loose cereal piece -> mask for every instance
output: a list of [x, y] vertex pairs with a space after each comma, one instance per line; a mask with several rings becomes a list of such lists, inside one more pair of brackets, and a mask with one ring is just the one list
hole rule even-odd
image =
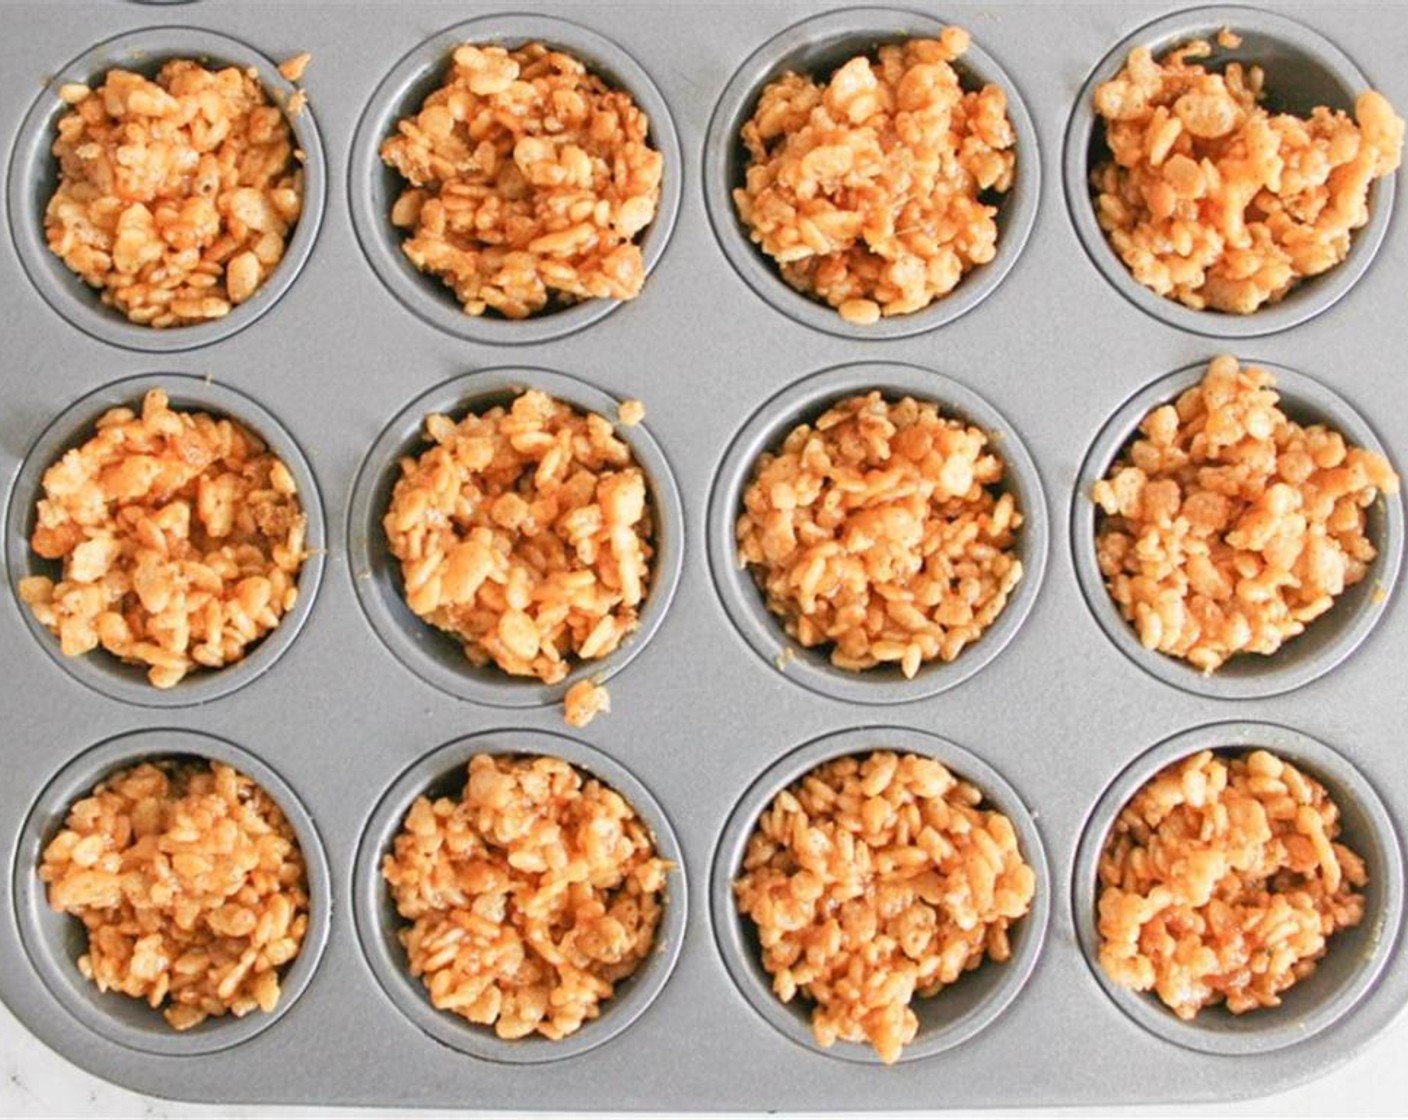
[[168, 689], [199, 668], [217, 669], [242, 659], [252, 646], [278, 626], [297, 601], [297, 578], [305, 557], [306, 521], [290, 471], [256, 436], [232, 420], [170, 409], [165, 392], [155, 388], [145, 396], [140, 417], [124, 407], [111, 410], [98, 421], [94, 437], [68, 452], [45, 472], [30, 546], [42, 559], [63, 562], [59, 581], [38, 575], [20, 580], [19, 593], [38, 621], [56, 633], [64, 656], [80, 656], [100, 647], [126, 662], [146, 666], [151, 684]]
[[760, 817], [733, 889], [739, 908], [757, 927], [763, 963], [778, 997], [788, 1003], [799, 993], [812, 1003], [813, 1037], [824, 1048], [839, 1040], [871, 1043], [886, 1064], [896, 1061], [919, 1027], [912, 1000], [933, 996], [987, 959], [1000, 962], [1010, 958], [1009, 928], [1029, 912], [1037, 879], [1019, 850], [1015, 831], [1007, 816], [982, 806], [982, 793], [931, 758], [878, 751], [865, 757], [846, 757], [823, 764], [777, 795]]
[[[262, 284], [281, 260], [302, 207], [303, 179], [286, 118], [268, 99], [254, 72], [231, 67], [212, 71], [192, 60], [167, 61], [154, 81], [127, 70], [111, 69], [96, 90], [66, 84], [59, 95], [72, 108], [59, 119], [53, 153], [59, 162], [60, 181], [45, 210], [45, 231], [49, 248], [113, 307], [133, 322], [158, 329], [220, 319]], [[237, 279], [227, 272], [236, 260], [242, 262]]]
[[312, 58], [311, 52], [303, 51], [287, 59], [278, 66], [279, 73], [289, 82], [296, 83], [301, 80]]
[[497, 1037], [515, 1040], [535, 1033], [551, 1040], [563, 1039], [600, 1014], [617, 984], [634, 973], [651, 952], [664, 906], [665, 880], [671, 864], [659, 858], [647, 827], [621, 795], [556, 758], [476, 755], [471, 761], [462, 798], [417, 799], [382, 866], [399, 914], [410, 924], [399, 933], [413, 974], [424, 982], [433, 1006], [493, 1028]]
[[1320, 424], [1304, 427], [1283, 414], [1270, 372], [1224, 355], [1213, 360], [1202, 382], [1146, 415], [1137, 436], [1095, 488], [1092, 497], [1100, 507], [1095, 548], [1109, 593], [1146, 648], [1180, 658], [1209, 674], [1235, 654], [1272, 654], [1332, 607], [1339, 594], [1364, 578], [1377, 551], [1367, 532], [1367, 511], [1381, 493], [1397, 493], [1400, 480], [1382, 455], [1348, 445], [1340, 434]]
[[635, 627], [650, 584], [653, 525], [646, 479], [607, 418], [579, 411], [534, 389], [518, 395], [509, 408], [498, 407], [454, 421], [437, 414], [426, 419], [426, 436], [436, 445], [419, 457], [405, 459], [383, 524], [392, 554], [400, 561], [407, 604], [415, 614], [462, 640], [468, 659], [476, 665], [496, 664], [506, 672], [554, 683], [566, 677], [574, 661], [608, 656]]
[[493, 312], [513, 320], [589, 298], [631, 299], [640, 293], [646, 275], [638, 238], [656, 217], [664, 158], [650, 143], [648, 118], [626, 91], [614, 90], [575, 57], [535, 42], [514, 50], [466, 43], [456, 49], [446, 82], [426, 98], [417, 114], [402, 119], [380, 150], [383, 160], [409, 182], [390, 212], [391, 223], [408, 234], [401, 248], [418, 269], [441, 278], [471, 316]]
[[1015, 550], [1022, 517], [1012, 494], [999, 492], [1005, 466], [982, 431], [940, 415], [936, 405], [906, 397], [891, 404], [878, 391], [840, 401], [812, 424], [802, 423], [788, 434], [779, 452], [761, 455], [743, 497], [744, 510], [736, 529], [740, 557], [764, 592], [768, 609], [782, 619], [787, 633], [807, 648], [830, 645], [830, 661], [841, 669], [864, 670], [883, 663], [897, 665], [907, 678], [932, 659], [952, 661], [997, 618], [1024, 572]]
[[1137, 991], [1153, 991], [1180, 1019], [1193, 1020], [1202, 1008], [1221, 1004], [1235, 1015], [1281, 1004], [1281, 993], [1313, 972], [1334, 933], [1362, 922], [1368, 877], [1362, 858], [1339, 842], [1340, 812], [1319, 783], [1263, 749], [1228, 759], [1207, 750], [1165, 767], [1125, 805], [1106, 840], [1100, 862], [1098, 912], [1101, 966], [1114, 981]]
[[618, 419], [621, 424], [627, 427], [632, 427], [642, 422], [646, 414], [646, 410], [642, 401], [632, 399], [621, 402], [618, 408]]
[[598, 714], [609, 713], [611, 708], [610, 695], [606, 688], [589, 680], [582, 680], [570, 687], [564, 697], [564, 716], [566, 724], [579, 728], [587, 726]]
[[280, 972], [297, 957], [307, 932], [310, 908], [305, 863], [293, 829], [271, 796], [224, 763], [144, 763], [106, 779], [70, 808], [64, 826], [45, 849], [37, 874], [47, 886], [50, 907], [80, 918], [87, 931], [87, 949], [77, 961], [79, 971], [103, 992], [116, 991], [160, 1009], [169, 1025], [180, 1032], [213, 1017], [273, 1011], [280, 996]]
[[791, 72], [765, 86], [753, 116], [741, 130], [749, 158], [744, 185], [732, 192], [737, 210], [753, 241], [779, 265], [782, 276], [793, 287], [834, 307], [847, 322], [865, 325], [887, 316], [915, 313], [950, 293], [969, 270], [994, 259], [999, 232], [995, 199], [1009, 190], [1014, 180], [1016, 134], [1008, 117], [1006, 93], [995, 85], [965, 92], [951, 63], [969, 48], [969, 34], [950, 26], [938, 40], [914, 39], [850, 59], [822, 83]]
[[[1373, 181], [1391, 174], [1400, 164], [1405, 124], [1381, 95], [1371, 91], [1359, 96], [1353, 115], [1319, 106], [1307, 119], [1263, 108], [1265, 76], [1260, 67], [1230, 62], [1220, 74], [1202, 65], [1214, 46], [1197, 39], [1155, 60], [1148, 48], [1134, 48], [1121, 74], [1096, 88], [1094, 102], [1111, 158], [1097, 166], [1091, 178], [1097, 219], [1137, 283], [1192, 308], [1246, 315], [1281, 299], [1304, 279], [1328, 271], [1348, 256], [1353, 232], [1369, 220], [1368, 194]], [[1217, 45], [1230, 49], [1240, 44], [1236, 36], [1224, 30]]]

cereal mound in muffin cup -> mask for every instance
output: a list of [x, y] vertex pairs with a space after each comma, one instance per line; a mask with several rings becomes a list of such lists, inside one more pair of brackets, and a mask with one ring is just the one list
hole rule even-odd
[[[563, 680], [576, 663], [607, 657], [637, 626], [650, 583], [654, 522], [645, 475], [607, 418], [577, 409], [538, 390], [526, 390], [506, 405], [469, 413], [457, 422], [439, 413], [425, 418], [425, 436], [434, 445], [418, 457], [405, 457], [383, 523], [391, 553], [400, 563], [406, 603], [415, 614], [459, 640], [470, 663], [553, 684]], [[575, 698], [596, 711], [605, 709], [601, 698], [580, 691]]]
[[1363, 858], [1339, 842], [1340, 811], [1320, 783], [1264, 749], [1227, 758], [1206, 750], [1163, 768], [1122, 810], [1106, 840], [1099, 864], [1099, 962], [1112, 981], [1139, 992], [1151, 991], [1181, 1019], [1192, 1021], [1202, 1009], [1221, 1005], [1235, 1015], [1281, 1005], [1281, 994], [1314, 971], [1335, 932], [1358, 925], [1364, 918], [1367, 875]]
[[[1347, 257], [1354, 232], [1369, 220], [1369, 188], [1400, 165], [1405, 123], [1381, 94], [1367, 90], [1356, 99], [1353, 115], [1321, 106], [1304, 116], [1266, 109], [1266, 77], [1261, 68], [1230, 61], [1220, 74], [1202, 64], [1215, 52], [1212, 44], [1199, 38], [1155, 59], [1147, 47], [1134, 48], [1119, 75], [1095, 89], [1094, 104], [1108, 151], [1091, 176], [1096, 216], [1113, 247], [1137, 283], [1191, 308], [1246, 315], [1280, 300], [1305, 279], [1327, 272]], [[1218, 46], [1235, 49], [1241, 41], [1225, 30], [1217, 38]]]
[[59, 182], [45, 209], [45, 231], [49, 248], [88, 285], [101, 291], [101, 300], [135, 323], [155, 328], [178, 327], [222, 318], [256, 293], [282, 259], [303, 203], [302, 153], [296, 149], [284, 112], [271, 105], [255, 71], [229, 67], [213, 70], [187, 58], [166, 61], [153, 81], [129, 70], [110, 69], [96, 89], [69, 83], [59, 93], [71, 108], [59, 119], [53, 153], [59, 163]]
[[751, 571], [770, 609], [804, 648], [829, 646], [832, 665], [857, 672], [883, 664], [897, 665], [907, 679], [932, 660], [953, 661], [995, 621], [1024, 572], [1015, 550], [1023, 517], [1011, 493], [1000, 492], [1005, 466], [983, 431], [941, 414], [936, 404], [906, 397], [893, 402], [877, 391], [839, 401], [813, 422], [794, 427], [777, 451], [761, 454], [745, 490], [736, 532], [740, 563]]
[[405, 234], [401, 249], [418, 270], [440, 278], [472, 317], [490, 313], [516, 320], [592, 298], [627, 300], [640, 294], [646, 275], [639, 238], [657, 215], [664, 156], [650, 144], [650, 121], [628, 92], [611, 88], [578, 58], [536, 42], [514, 49], [468, 43], [455, 48], [446, 78], [381, 146], [381, 158], [407, 182], [393, 205], [389, 220]]
[[845, 321], [865, 325], [889, 316], [911, 314], [950, 294], [969, 271], [994, 259], [999, 235], [998, 203], [1014, 182], [1016, 134], [1007, 114], [1007, 92], [993, 84], [965, 91], [952, 64], [969, 49], [969, 33], [951, 26], [937, 39], [910, 39], [849, 60], [824, 80], [789, 72], [766, 85], [740, 137], [748, 154], [743, 185], [732, 191], [737, 212], [752, 241], [777, 264], [784, 280], [798, 291], [835, 308]]
[[798, 996], [810, 1004], [813, 1035], [820, 1047], [843, 1041], [871, 1044], [886, 1065], [895, 1062], [920, 1029], [913, 1001], [932, 997], [984, 962], [1010, 959], [1010, 928], [1030, 911], [1037, 877], [1020, 852], [1014, 827], [1006, 815], [984, 806], [982, 792], [932, 758], [878, 751], [825, 762], [779, 793], [758, 820], [733, 889], [739, 910], [755, 925], [764, 968], [772, 977], [773, 992], [786, 1004]]
[[619, 984], [634, 974], [651, 953], [664, 907], [669, 862], [659, 858], [650, 831], [623, 796], [556, 757], [477, 755], [470, 760], [467, 783], [460, 798], [418, 798], [383, 861], [383, 874], [405, 925], [399, 933], [411, 974], [423, 981], [433, 1006], [492, 1029], [501, 1040], [535, 1035], [560, 1041], [600, 1015]]
[[88, 946], [77, 962], [80, 973], [100, 989], [147, 1001], [176, 1031], [188, 1030], [213, 1017], [273, 1011], [280, 997], [280, 972], [298, 956], [308, 928], [310, 906], [305, 863], [293, 829], [274, 800], [254, 782], [223, 763], [165, 760], [143, 763], [108, 777], [70, 807], [63, 827], [45, 849], [37, 874], [47, 886], [49, 906], [83, 921]]
[[147, 392], [139, 414], [128, 408], [111, 409], [98, 420], [93, 438], [66, 453], [44, 473], [30, 546], [39, 557], [63, 564], [59, 580], [38, 574], [20, 580], [19, 594], [39, 622], [59, 637], [62, 655], [76, 658], [100, 647], [123, 662], [143, 666], [152, 685], [170, 689], [192, 672], [237, 663], [293, 609], [298, 595], [297, 581], [306, 553], [307, 522], [292, 474], [258, 437], [234, 420], [172, 408], [162, 389]]
[[1212, 360], [1202, 381], [1144, 417], [1138, 434], [1095, 487], [1097, 560], [1110, 595], [1145, 647], [1185, 661], [1208, 674], [1239, 653], [1271, 655], [1332, 608], [1338, 595], [1364, 579], [1377, 551], [1368, 529], [1367, 510], [1384, 494], [1397, 494], [1400, 479], [1380, 454], [1348, 444], [1341, 434], [1321, 424], [1302, 425], [1284, 414], [1270, 372], [1225, 355]]

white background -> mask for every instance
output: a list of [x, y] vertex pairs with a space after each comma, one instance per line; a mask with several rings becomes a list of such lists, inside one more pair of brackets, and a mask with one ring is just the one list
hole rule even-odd
[[[352, 1118], [378, 1120], [406, 1113], [375, 1109], [291, 1109], [182, 1104], [145, 1097], [110, 1085], [80, 1070], [39, 1043], [0, 1004], [0, 1117], [220, 1117], [250, 1118], [275, 1116]], [[951, 1117], [970, 1115], [992, 1120], [1007, 1116], [1037, 1120], [1041, 1117], [1103, 1116], [1138, 1117], [1408, 1117], [1408, 1019], [1405, 1015], [1366, 1052], [1318, 1081], [1273, 1097], [1218, 1106], [1089, 1109], [930, 1114]], [[425, 1111], [411, 1114], [417, 1120], [467, 1115], [462, 1112]], [[501, 1119], [529, 1114], [499, 1113]]]

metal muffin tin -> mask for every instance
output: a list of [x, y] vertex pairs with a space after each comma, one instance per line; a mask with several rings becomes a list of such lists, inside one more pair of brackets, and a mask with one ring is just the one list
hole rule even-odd
[[[1293, 413], [1325, 416], [1408, 467], [1408, 317], [1394, 312], [1408, 280], [1408, 246], [1393, 236], [1393, 179], [1380, 182], [1349, 262], [1250, 320], [1188, 312], [1135, 291], [1091, 228], [1081, 181], [1089, 161], [1088, 83], [1112, 74], [1127, 46], [1232, 25], [1250, 53], [1272, 49], [1271, 88], [1347, 99], [1368, 83], [1408, 110], [1408, 75], [1396, 61], [1408, 10], [1384, 4], [1176, 10], [1172, 4], [943, 3], [871, 9], [822, 3], [515, 2], [512, 15], [450, 2], [25, 3], [0, 13], [0, 131], [5, 138], [7, 250], [0, 252], [0, 321], [7, 323], [0, 433], [6, 540], [0, 650], [6, 733], [0, 752], [0, 996], [41, 1040], [83, 1067], [136, 1090], [185, 1099], [528, 1108], [884, 1109], [1222, 1098], [1263, 1093], [1318, 1075], [1368, 1043], [1408, 1002], [1402, 922], [1408, 767], [1403, 750], [1408, 621], [1395, 580], [1402, 548], [1403, 504], [1386, 499], [1372, 516], [1384, 546], [1373, 579], [1257, 672], [1227, 671], [1211, 689], [1131, 649], [1090, 579], [1086, 486], [1137, 422], [1135, 401], [1167, 399], [1180, 382], [1160, 380], [1226, 351], [1276, 367]], [[590, 668], [609, 675], [614, 710], [579, 732], [563, 727], [558, 690], [474, 676], [440, 637], [395, 617], [395, 573], [375, 530], [397, 454], [413, 446], [421, 407], [460, 409], [537, 381], [599, 411], [638, 397], [648, 413], [629, 438], [651, 479], [659, 549], [646, 624], [614, 660]], [[942, 759], [1012, 815], [1041, 886], [1007, 965], [988, 965], [922, 1007], [923, 1031], [903, 1062], [882, 1070], [858, 1047], [815, 1048], [797, 1011], [769, 1001], [726, 889], [750, 815], [805, 763], [867, 746], [922, 750]], [[997, 626], [952, 664], [924, 670], [916, 688], [880, 673], [829, 686], [824, 664], [794, 650], [728, 561], [729, 504], [742, 476], [731, 450], [765, 447], [851, 380], [926, 394], [995, 432], [1024, 505], [1027, 575]], [[765, 77], [794, 60], [828, 60], [905, 32], [932, 33], [936, 20], [966, 26], [975, 40], [970, 73], [1006, 84], [1022, 143], [999, 256], [933, 310], [865, 332], [807, 305], [767, 272], [729, 211], [725, 190], [737, 153], [731, 129]], [[183, 403], [237, 416], [291, 462], [324, 548], [304, 571], [300, 609], [242, 666], [158, 694], [110, 663], [60, 664], [13, 591], [35, 562], [25, 547], [39, 473], [110, 402], [137, 404], [148, 381]], [[677, 860], [657, 953], [572, 1043], [503, 1045], [431, 1010], [396, 967], [398, 946], [375, 865], [410, 797], [456, 784], [456, 767], [479, 749], [553, 751], [621, 788]], [[469, 33], [508, 40], [546, 34], [633, 89], [666, 156], [665, 205], [645, 241], [653, 267], [641, 298], [513, 324], [462, 319], [439, 286], [404, 269], [384, 210], [395, 189], [374, 158], [381, 131], [432, 78], [449, 43]], [[120, 322], [46, 254], [37, 224], [53, 173], [46, 151], [60, 83], [193, 51], [253, 64], [287, 98], [270, 62], [311, 51], [297, 132], [309, 160], [305, 212], [286, 260], [262, 292], [218, 325], [154, 333]], [[1327, 782], [1375, 876], [1367, 923], [1337, 939], [1316, 975], [1265, 1018], [1208, 1013], [1186, 1030], [1152, 1000], [1106, 989], [1093, 958], [1093, 854], [1122, 799], [1160, 763], [1204, 746], [1276, 748]], [[232, 759], [275, 794], [299, 831], [310, 868], [315, 923], [276, 1012], [170, 1036], [152, 1011], [78, 981], [72, 925], [47, 911], [32, 866], [69, 801], [116, 765], [187, 751]]]

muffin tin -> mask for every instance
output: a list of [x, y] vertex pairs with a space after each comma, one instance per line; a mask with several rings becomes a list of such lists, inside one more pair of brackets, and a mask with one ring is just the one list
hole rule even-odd
[[[1129, 45], [1232, 24], [1251, 50], [1274, 45], [1273, 87], [1336, 95], [1371, 84], [1408, 111], [1408, 79], [1390, 47], [1408, 33], [1408, 10], [1382, 5], [1173, 10], [1169, 4], [948, 3], [906, 11], [815, 3], [520, 3], [511, 18], [450, 3], [44, 4], [10, 4], [0, 42], [0, 131], [6, 138], [8, 248], [0, 254], [0, 317], [8, 324], [0, 416], [6, 575], [0, 622], [5, 723], [0, 809], [0, 997], [39, 1038], [81, 1066], [138, 1091], [191, 1100], [574, 1109], [898, 1109], [1224, 1098], [1278, 1090], [1327, 1070], [1379, 1034], [1408, 1001], [1402, 922], [1408, 621], [1395, 583], [1404, 534], [1401, 500], [1382, 500], [1372, 520], [1385, 544], [1373, 578], [1259, 672], [1198, 679], [1131, 648], [1090, 573], [1088, 482], [1118, 449], [1141, 405], [1224, 350], [1275, 367], [1293, 412], [1324, 415], [1408, 467], [1408, 318], [1392, 310], [1408, 282], [1408, 246], [1392, 236], [1393, 178], [1376, 185], [1373, 218], [1346, 264], [1278, 307], [1241, 321], [1141, 299], [1091, 232], [1080, 182], [1089, 159], [1088, 83], [1111, 73]], [[400, 616], [375, 510], [426, 406], [462, 408], [530, 383], [606, 413], [631, 397], [646, 403], [644, 424], [623, 430], [649, 474], [662, 534], [646, 625], [608, 664], [613, 710], [579, 732], [562, 725], [561, 690], [471, 675], [435, 635]], [[882, 1070], [858, 1047], [816, 1048], [797, 1009], [770, 1002], [726, 890], [750, 815], [800, 768], [835, 753], [884, 746], [933, 753], [1013, 815], [1041, 885], [1010, 962], [984, 968], [923, 1007], [924, 1031], [901, 1063]], [[951, 665], [927, 668], [913, 683], [883, 673], [842, 679], [789, 644], [730, 561], [730, 514], [747, 456], [842, 390], [866, 384], [922, 392], [996, 432], [1027, 514], [1025, 578], [1001, 623]], [[999, 257], [933, 310], [867, 333], [797, 301], [749, 246], [726, 202], [735, 123], [762, 79], [792, 59], [814, 60], [934, 26], [937, 19], [972, 31], [971, 74], [1004, 75], [1024, 143]], [[244, 665], [158, 695], [101, 658], [62, 664], [13, 591], [35, 562], [25, 546], [38, 476], [110, 402], [137, 403], [146, 384], [162, 384], [176, 402], [238, 416], [270, 440], [295, 471], [321, 545], [304, 572], [299, 610]], [[430, 1009], [404, 975], [375, 865], [410, 797], [448, 782], [474, 749], [556, 752], [627, 792], [678, 866], [656, 955], [569, 1044], [502, 1044]], [[437, 285], [404, 269], [384, 217], [389, 188], [372, 149], [450, 43], [468, 35], [555, 38], [627, 85], [648, 109], [667, 163], [666, 196], [645, 245], [653, 267], [640, 299], [514, 324], [463, 319]], [[269, 61], [312, 52], [296, 133], [309, 158], [308, 200], [288, 258], [262, 292], [219, 325], [152, 333], [114, 319], [45, 251], [37, 224], [52, 170], [45, 154], [60, 83], [184, 53], [251, 62], [287, 97]], [[1265, 1019], [1208, 1011], [1187, 1031], [1150, 999], [1107, 989], [1093, 962], [1093, 854], [1118, 803], [1161, 761], [1203, 746], [1278, 748], [1328, 784], [1376, 874], [1366, 924], [1338, 939], [1314, 978]], [[280, 798], [309, 856], [315, 923], [276, 1012], [170, 1036], [151, 1011], [76, 980], [74, 928], [48, 911], [32, 868], [68, 801], [104, 773], [145, 756], [195, 752], [234, 760]]]

